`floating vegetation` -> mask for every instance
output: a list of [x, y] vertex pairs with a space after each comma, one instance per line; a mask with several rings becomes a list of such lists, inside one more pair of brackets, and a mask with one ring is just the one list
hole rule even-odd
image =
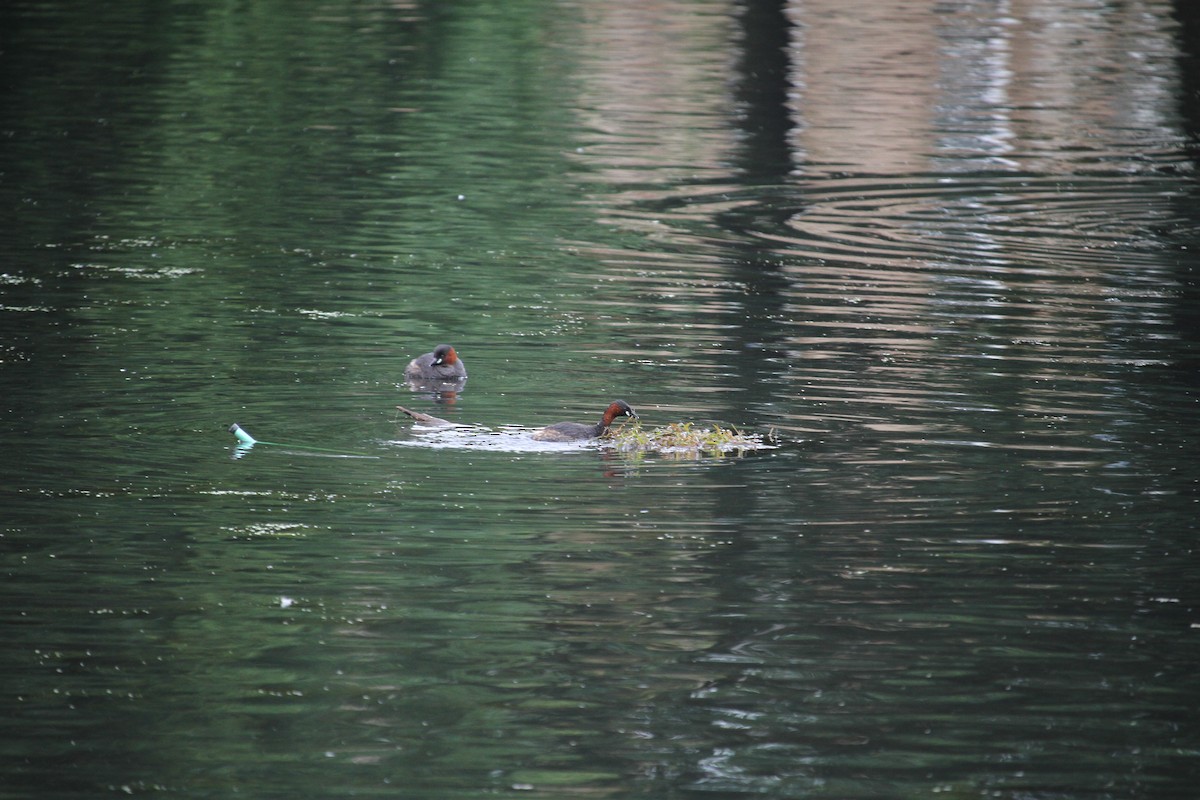
[[673, 423], [664, 427], [644, 428], [640, 422], [635, 421], [610, 429], [604, 441], [619, 451], [629, 453], [641, 453], [650, 452], [682, 457], [741, 455], [748, 451], [771, 449], [777, 446], [777, 439], [773, 431], [766, 434], [745, 433], [733, 427], [728, 428], [715, 424], [710, 427], [698, 427], [690, 423]]

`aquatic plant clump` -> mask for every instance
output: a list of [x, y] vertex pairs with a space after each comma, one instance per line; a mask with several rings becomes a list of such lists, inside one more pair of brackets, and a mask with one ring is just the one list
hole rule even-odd
[[776, 439], [772, 433], [764, 434], [748, 433], [714, 424], [710, 427], [697, 427], [690, 423], [673, 423], [663, 427], [645, 428], [638, 422], [631, 422], [610, 430], [603, 441], [619, 451], [632, 453], [653, 452], [682, 456], [741, 454], [748, 451], [774, 448]]

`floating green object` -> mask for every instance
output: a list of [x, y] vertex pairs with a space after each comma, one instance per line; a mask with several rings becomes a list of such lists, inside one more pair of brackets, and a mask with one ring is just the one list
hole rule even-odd
[[253, 446], [258, 442], [236, 423], [233, 423], [229, 429], [229, 432], [234, 434], [240, 445], [248, 448]]
[[308, 445], [291, 443], [269, 442], [256, 439], [234, 422], [228, 430], [237, 438], [239, 451], [243, 453], [258, 444], [282, 447], [294, 450], [301, 450], [321, 453], [336, 457], [357, 458], [379, 458], [379, 456], [337, 449], [320, 447]]

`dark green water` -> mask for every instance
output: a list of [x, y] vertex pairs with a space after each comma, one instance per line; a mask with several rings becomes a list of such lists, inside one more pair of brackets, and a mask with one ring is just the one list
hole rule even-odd
[[[0, 210], [0, 720], [0, 797], [478, 797], [1191, 798], [1200, 779], [1197, 443], [1199, 213], [1196, 179], [1200, 24], [1185, 4], [561, 2], [8, 3], [0, 13]], [[738, 458], [634, 456], [595, 446], [534, 448], [520, 430], [565, 419], [591, 421], [621, 396], [652, 426], [683, 420], [778, 432], [782, 446]], [[404, 364], [444, 340], [458, 347], [471, 376], [457, 396], [437, 396], [402, 385]], [[397, 403], [493, 432], [430, 438], [396, 413]], [[277, 444], [236, 451], [231, 422]]]

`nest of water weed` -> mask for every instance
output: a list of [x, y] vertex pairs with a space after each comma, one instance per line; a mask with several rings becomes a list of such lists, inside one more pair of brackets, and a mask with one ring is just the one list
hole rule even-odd
[[636, 420], [609, 430], [606, 441], [619, 451], [629, 453], [641, 453], [650, 452], [686, 458], [698, 458], [702, 455], [716, 456], [741, 455], [748, 451], [774, 448], [777, 440], [773, 432], [764, 435], [744, 432], [714, 424], [710, 427], [697, 427], [690, 423], [676, 423], [654, 428], [645, 428]]

